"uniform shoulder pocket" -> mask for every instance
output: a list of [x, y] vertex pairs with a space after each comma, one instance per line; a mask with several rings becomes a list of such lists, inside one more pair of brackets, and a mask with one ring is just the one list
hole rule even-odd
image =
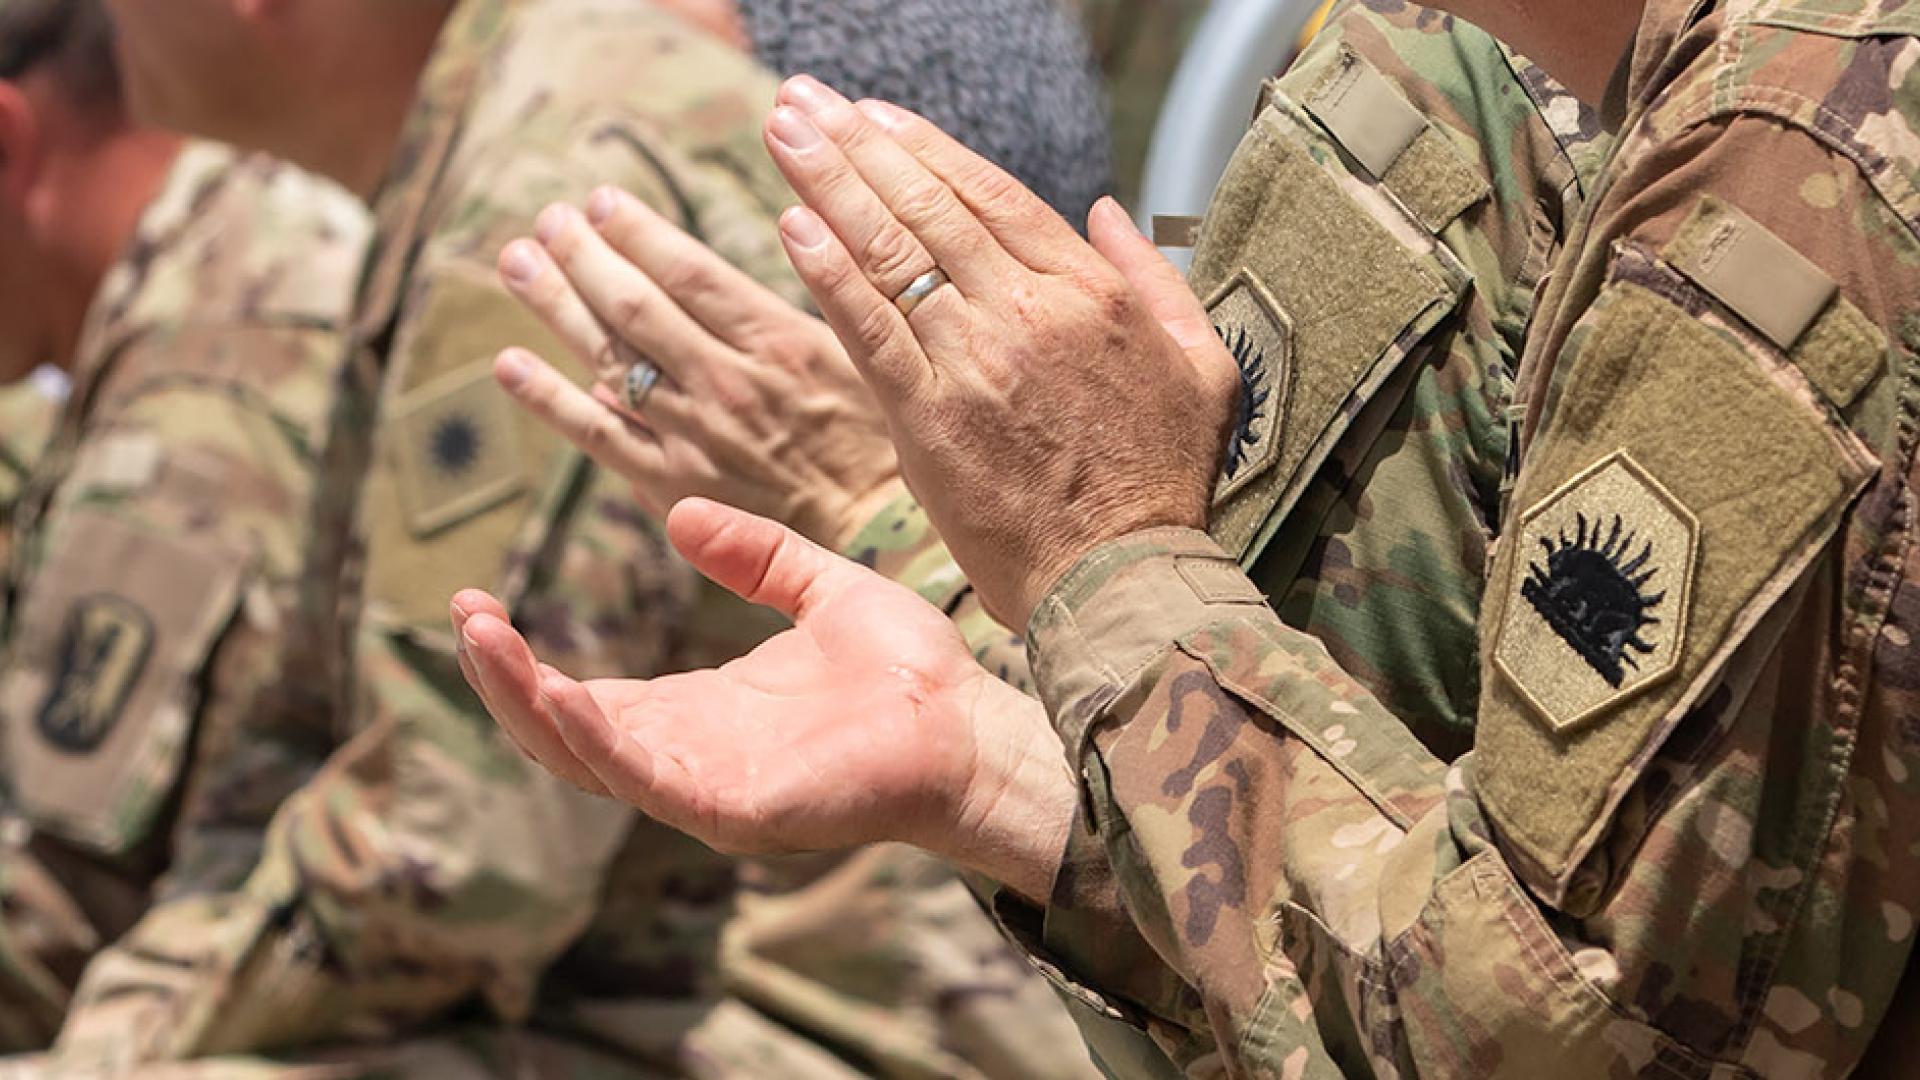
[[247, 561], [227, 550], [141, 527], [106, 511], [79, 505], [54, 524], [45, 564], [36, 573], [16, 617], [12, 647], [0, 686], [7, 765], [17, 806], [37, 827], [107, 855], [125, 853], [145, 839], [175, 789], [191, 738], [203, 674], [215, 645], [237, 610]]
[[1260, 114], [1241, 143], [1200, 228], [1191, 280], [1242, 370], [1240, 412], [1216, 495], [1212, 531], [1225, 550], [1249, 558], [1294, 505], [1313, 474], [1362, 408], [1461, 301], [1470, 277], [1435, 233], [1490, 190], [1478, 172], [1386, 79], [1356, 54], [1342, 48], [1321, 70], [1290, 77], [1287, 85], [1304, 87], [1300, 101], [1271, 86]]
[[[1759, 226], [1709, 200], [1663, 252], [1621, 244], [1601, 295], [1571, 336], [1551, 410], [1527, 455], [1489, 584], [1481, 637], [1486, 676], [1475, 756], [1482, 797], [1527, 879], [1549, 901], [1577, 909], [1593, 898], [1585, 887], [1569, 898], [1574, 873], [1608, 830], [1616, 810], [1671, 732], [1716, 684], [1728, 662], [1823, 553], [1878, 463], [1838, 415], [1836, 398], [1854, 394], [1885, 365], [1885, 338], [1810, 265]], [[1749, 307], [1755, 290], [1774, 302]]]

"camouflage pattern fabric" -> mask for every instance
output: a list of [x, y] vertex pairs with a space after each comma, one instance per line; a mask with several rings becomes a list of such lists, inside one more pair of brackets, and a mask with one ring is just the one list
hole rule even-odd
[[[768, 72], [668, 15], [629, 0], [463, 0], [444, 29], [375, 212], [376, 234], [354, 313], [353, 346], [329, 441], [300, 622], [306, 668], [327, 681], [353, 736], [273, 820], [265, 854], [242, 888], [157, 908], [89, 971], [60, 1047], [74, 1067], [401, 1040], [380, 1055], [352, 1056], [370, 1074], [448, 1075], [435, 1050], [453, 1039], [472, 1072], [564, 1076], [1082, 1076], [1088, 1068], [1069, 1022], [997, 936], [958, 880], [894, 850], [795, 874], [756, 868], [745, 900], [737, 864], [620, 806], [578, 794], [521, 759], [460, 678], [445, 605], [459, 587], [487, 586], [507, 604], [544, 658], [580, 677], [630, 675], [724, 662], [773, 628], [699, 586], [619, 485], [511, 405], [489, 374], [498, 349], [524, 344], [559, 362], [569, 353], [495, 281], [495, 255], [551, 200], [583, 201], [596, 183], [625, 186], [764, 282], [800, 300], [772, 222], [789, 198], [758, 135], [776, 86]], [[871, 907], [864, 964], [849, 964], [803, 940], [844, 912], [852, 896]], [[802, 887], [832, 906], [809, 915]]]
[[0, 676], [6, 792], [0, 825], [0, 1043], [9, 1052], [45, 1047], [59, 1026], [72, 986], [93, 951], [122, 933], [154, 898], [234, 887], [258, 857], [263, 829], [276, 804], [314, 772], [332, 740], [323, 693], [278, 651], [295, 607], [321, 444], [353, 281], [368, 231], [364, 210], [346, 194], [291, 169], [203, 144], [184, 148], [90, 308], [67, 405], [53, 413], [49, 445], [29, 469], [15, 509]]
[[[1192, 281], [1230, 339], [1261, 336], [1231, 288], [1245, 261], [1259, 262], [1273, 281], [1293, 262], [1336, 249], [1300, 221], [1342, 222], [1411, 239], [1422, 257], [1400, 262], [1406, 274], [1453, 283], [1448, 305], [1428, 304], [1369, 335], [1345, 329], [1356, 317], [1294, 310], [1293, 339], [1274, 342], [1264, 365], [1249, 364], [1249, 398], [1265, 395], [1264, 416], [1247, 416], [1239, 487], [1223, 486], [1219, 519], [1237, 524], [1239, 558], [1284, 621], [1326, 643], [1371, 690], [1396, 702], [1395, 715], [1433, 752], [1451, 761], [1469, 745], [1478, 683], [1471, 643], [1496, 526], [1511, 436], [1514, 378], [1536, 292], [1568, 233], [1610, 142], [1596, 118], [1532, 65], [1471, 26], [1417, 7], [1382, 3], [1346, 5], [1273, 92], [1277, 100], [1309, 91], [1355, 58], [1390, 83], [1424, 126], [1384, 183], [1344, 172], [1333, 132], [1310, 119], [1320, 166], [1341, 172], [1334, 205], [1308, 203], [1312, 186], [1296, 177], [1272, 178], [1256, 131], [1222, 187], [1260, 193], [1240, 200], [1272, 208], [1257, 228], [1215, 212], [1203, 228]], [[954, 616], [983, 664], [1014, 685], [1031, 688], [1024, 643], [985, 616], [916, 504], [905, 497], [865, 528], [847, 554], [910, 586]], [[1142, 942], [1138, 956], [1120, 947], [1126, 929], [1056, 907], [1045, 923], [1005, 894], [994, 901], [1009, 931], [1029, 944], [1047, 971], [1045, 937], [1103, 949], [1103, 972], [1163, 970]], [[1128, 1040], [1110, 1003], [1060, 982], [1103, 1062], [1124, 1075], [1165, 1067], [1154, 1047]], [[1382, 288], [1394, 264], [1386, 248], [1379, 256], [1294, 274], [1322, 283], [1311, 298], [1329, 306]], [[1321, 463], [1297, 454], [1289, 471], [1282, 442], [1288, 424], [1324, 431]], [[1112, 876], [1096, 858], [1064, 890], [1089, 889], [1066, 906], [1097, 905]], [[1203, 1031], [1174, 1056], [1206, 1058], [1213, 1048]], [[1453, 209], [1431, 225], [1406, 207]], [[1450, 189], [1472, 202], [1458, 209], [1432, 196]], [[1378, 225], [1340, 215], [1344, 205], [1355, 206]], [[1176, 984], [1153, 989], [1179, 1000]]]
[[[1276, 618], [1230, 544], [1182, 529], [1141, 533], [1094, 551], [1043, 604], [1029, 629], [1037, 684], [1085, 781], [1087, 818], [1074, 832], [1052, 909], [1035, 915], [1053, 969], [1078, 992], [1149, 1031], [1196, 1075], [1828, 1077], [1899, 1074], [1908, 1024], [1889, 1012], [1912, 954], [1917, 750], [1912, 737], [1916, 558], [1911, 525], [1915, 443], [1916, 161], [1913, 12], [1906, 6], [1835, 0], [1653, 0], [1604, 114], [1617, 137], [1542, 293], [1514, 382], [1519, 424], [1477, 626], [1431, 648], [1479, 656], [1472, 752], [1451, 763], [1421, 745], [1363, 670], [1345, 671], [1332, 647]], [[1368, 78], [1344, 62], [1278, 96], [1262, 120], [1311, 142], [1310, 121], [1338, 131]], [[1211, 216], [1244, 214], [1259, 197], [1230, 180]], [[1116, 965], [1113, 933], [1130, 925], [1145, 945]], [[1274, 288], [1276, 302], [1310, 309], [1313, 297]], [[1086, 628], [1126, 624], [1129, 646]], [[1432, 206], [1434, 191], [1420, 186], [1399, 201]]]

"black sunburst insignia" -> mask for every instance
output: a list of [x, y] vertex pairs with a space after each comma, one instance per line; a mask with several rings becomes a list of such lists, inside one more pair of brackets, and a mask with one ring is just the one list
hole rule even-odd
[[1245, 465], [1249, 451], [1258, 443], [1259, 437], [1253, 426], [1264, 418], [1270, 392], [1265, 386], [1267, 372], [1264, 354], [1245, 329], [1237, 327], [1231, 330], [1216, 325], [1215, 329], [1233, 356], [1239, 371], [1240, 389], [1236, 425], [1228, 445], [1224, 471], [1227, 480], [1234, 478]]
[[456, 413], [443, 418], [433, 427], [429, 440], [431, 459], [436, 469], [446, 476], [456, 476], [468, 470], [479, 459], [482, 442], [482, 434], [477, 424], [468, 416]]
[[1554, 631], [1615, 689], [1622, 684], [1628, 668], [1639, 669], [1637, 656], [1651, 653], [1655, 647], [1641, 636], [1643, 631], [1662, 622], [1649, 613], [1665, 600], [1666, 592], [1648, 595], [1644, 587], [1659, 571], [1647, 565], [1653, 554], [1650, 540], [1631, 556], [1638, 534], [1627, 530], [1617, 513], [1603, 539], [1603, 526], [1577, 513], [1576, 535], [1570, 539], [1562, 528], [1556, 540], [1541, 536], [1538, 541], [1546, 553], [1544, 562], [1534, 561], [1520, 591]]

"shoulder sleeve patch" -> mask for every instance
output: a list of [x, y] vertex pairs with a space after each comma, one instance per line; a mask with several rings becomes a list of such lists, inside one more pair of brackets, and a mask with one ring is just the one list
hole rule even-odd
[[0, 694], [8, 780], [20, 809], [36, 826], [95, 850], [120, 854], [141, 842], [175, 789], [192, 732], [200, 677], [215, 644], [236, 613], [247, 560], [183, 536], [145, 529], [108, 513], [76, 508], [56, 524], [50, 559], [29, 584], [8, 647]]
[[1496, 646], [1496, 664], [1550, 729], [1563, 732], [1584, 723], [1610, 706], [1652, 686], [1673, 672], [1682, 651], [1699, 529], [1697, 519], [1623, 449], [1568, 482], [1523, 514], [1514, 534], [1529, 556], [1519, 587], [1520, 602], [1508, 603]]
[[512, 406], [504, 393], [495, 386], [487, 363], [450, 373], [406, 395], [395, 407], [390, 424], [394, 462], [410, 528], [416, 536], [429, 535], [519, 494], [525, 481]]

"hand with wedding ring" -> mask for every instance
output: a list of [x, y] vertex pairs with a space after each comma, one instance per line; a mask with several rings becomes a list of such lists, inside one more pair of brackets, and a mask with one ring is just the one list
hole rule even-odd
[[496, 377], [517, 401], [630, 484], [638, 502], [661, 519], [683, 497], [704, 496], [790, 524], [805, 536], [837, 551], [899, 490], [898, 465], [876, 403], [831, 331], [627, 193], [605, 187], [592, 193], [584, 212], [567, 205], [550, 206], [537, 221], [535, 238], [515, 240], [501, 252], [502, 279], [600, 378], [585, 391], [527, 350], [508, 349], [496, 360]]
[[1153, 526], [1204, 527], [1239, 383], [1238, 368], [1185, 282], [1110, 198], [1095, 206], [1084, 242], [1063, 219], [1011, 177], [909, 111], [874, 101], [855, 106], [816, 80], [801, 75], [785, 83], [767, 127], [767, 146], [802, 202], [780, 222], [788, 256], [884, 409], [906, 478], [991, 613], [1009, 626], [1024, 627], [1034, 606], [1065, 571], [1098, 544]]

